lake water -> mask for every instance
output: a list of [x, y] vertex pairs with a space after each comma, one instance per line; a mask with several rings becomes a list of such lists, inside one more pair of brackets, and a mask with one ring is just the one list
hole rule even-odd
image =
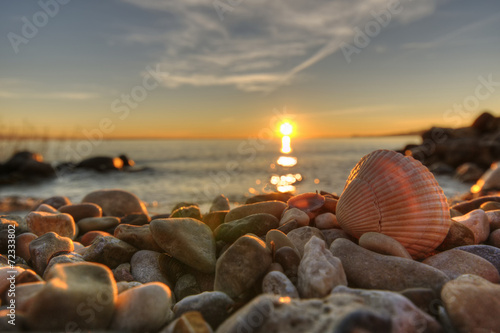
[[[117, 156], [123, 153], [135, 161], [135, 172], [115, 172], [101, 173], [85, 170], [61, 174], [55, 179], [47, 180], [37, 184], [12, 185], [0, 187], [0, 196], [17, 195], [44, 198], [56, 195], [66, 195], [74, 202], [79, 202], [85, 194], [98, 189], [115, 188], [127, 190], [135, 194], [149, 205], [152, 212], [168, 212], [175, 203], [182, 201], [198, 202], [206, 210], [215, 196], [220, 193], [224, 194], [233, 202], [244, 202], [247, 197], [276, 190], [276, 183], [283, 180], [301, 180], [291, 184], [297, 193], [320, 190], [341, 193], [351, 169], [366, 154], [377, 149], [399, 149], [408, 143], [420, 143], [420, 138], [413, 136], [402, 136], [398, 137], [297, 140], [292, 139], [291, 146], [293, 150], [288, 154], [281, 154], [281, 141], [263, 142], [251, 139], [243, 140], [142, 140], [128, 141], [124, 140], [104, 141], [92, 147], [91, 151], [84, 151], [83, 157], [96, 156]], [[55, 163], [66, 161], [72, 156], [68, 152], [77, 149], [78, 141], [51, 141], [44, 143], [27, 141], [18, 144], [17, 149], [28, 149], [41, 152], [44, 156], [45, 161]], [[448, 197], [465, 192], [470, 188], [449, 177], [437, 177], [438, 181]], [[295, 157], [297, 162], [294, 167], [282, 167], [276, 162], [280, 156]], [[2, 155], [10, 154], [14, 146], [3, 146]]]

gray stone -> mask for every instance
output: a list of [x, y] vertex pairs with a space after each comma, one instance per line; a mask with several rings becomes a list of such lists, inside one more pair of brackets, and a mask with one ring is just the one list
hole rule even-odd
[[298, 269], [298, 283], [297, 288], [302, 298], [322, 298], [329, 294], [333, 288], [339, 285], [347, 285], [347, 279], [340, 260], [332, 255], [330, 251], [325, 248], [325, 242], [317, 237], [313, 236], [304, 247], [304, 253]]
[[296, 284], [298, 280], [298, 269], [301, 259], [299, 255], [297, 250], [289, 247], [282, 247], [277, 250], [274, 255], [274, 259], [277, 263], [281, 265], [283, 269], [283, 273], [288, 277], [293, 284]]
[[176, 303], [173, 309], [176, 317], [179, 317], [183, 314], [190, 311], [196, 311], [200, 312], [205, 320], [209, 323], [211, 327], [215, 329], [230, 315], [234, 302], [229, 296], [222, 292], [216, 291], [211, 292], [204, 292], [200, 294], [189, 296]]
[[201, 293], [201, 289], [198, 285], [196, 278], [190, 274], [184, 274], [176, 281], [174, 290], [175, 298], [178, 302], [188, 296], [197, 294]]
[[29, 247], [30, 255], [33, 265], [33, 267], [38, 274], [42, 276], [48, 264], [51, 257], [55, 254], [59, 252], [70, 252], [74, 250], [73, 242], [69, 238], [60, 236], [53, 232], [49, 232], [35, 239], [30, 243]]
[[266, 247], [263, 241], [254, 236], [246, 235], [241, 237], [227, 249], [217, 261], [214, 290], [224, 292], [231, 297], [236, 297], [252, 287], [259, 278], [263, 277], [272, 261], [271, 253]]
[[169, 257], [164, 254], [147, 250], [140, 250], [133, 255], [130, 261], [131, 268], [130, 271], [134, 279], [142, 283], [157, 282], [161, 282], [169, 286], [173, 286], [176, 281], [169, 281], [168, 276], [168, 269]]
[[295, 246], [299, 253], [302, 258], [304, 254], [304, 246], [314, 235], [324, 241], [324, 236], [320, 230], [313, 227], [305, 226], [293, 230], [288, 233], [287, 236], [292, 242]]
[[497, 283], [500, 282], [500, 275], [496, 268], [490, 262], [483, 258], [468, 252], [455, 249], [452, 249], [430, 257], [424, 260], [423, 263], [438, 269], [442, 271], [450, 277], [450, 279], [454, 279], [463, 274], [473, 274], [484, 278], [493, 283]]
[[279, 271], [269, 271], [264, 278], [262, 284], [262, 292], [266, 294], [270, 294], [282, 296], [282, 297], [299, 298], [299, 294], [295, 286], [288, 278], [285, 274]]
[[345, 239], [337, 239], [332, 244], [330, 249], [334, 256], [338, 257], [341, 261], [350, 286], [360, 288], [399, 291], [409, 288], [421, 287], [430, 288], [438, 292], [449, 279], [444, 273], [437, 269], [416, 261], [404, 258], [382, 255], [365, 249]]
[[111, 268], [115, 268], [122, 263], [129, 262], [132, 257], [138, 250], [137, 248], [112, 236], [104, 236], [95, 239], [91, 245], [87, 248], [83, 255], [84, 259], [87, 261], [101, 263]]
[[49, 260], [49, 261], [45, 270], [44, 271], [43, 276], [45, 280], [48, 275], [49, 275], [52, 268], [57, 264], [70, 263], [74, 263], [85, 262], [84, 257], [79, 254], [72, 252], [69, 253], [56, 256]]
[[116, 227], [114, 233], [114, 237], [126, 242], [135, 247], [142, 250], [149, 250], [159, 252], [163, 252], [163, 249], [157, 244], [152, 235], [151, 230], [149, 225], [138, 226], [126, 224], [121, 224]]
[[484, 245], [471, 245], [469, 246], [464, 246], [458, 247], [455, 249], [468, 252], [476, 255], [481, 257], [485, 259], [494, 265], [500, 274], [500, 249], [492, 246]]

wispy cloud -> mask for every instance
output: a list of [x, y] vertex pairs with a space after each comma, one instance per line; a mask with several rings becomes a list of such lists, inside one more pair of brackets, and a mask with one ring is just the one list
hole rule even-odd
[[[164, 71], [172, 73], [164, 83], [169, 87], [176, 87], [184, 85], [201, 86], [215, 86], [219, 85], [232, 86], [244, 91], [259, 92], [269, 92], [282, 85], [291, 82], [303, 71], [333, 53], [338, 51], [342, 42], [351, 42], [354, 33], [353, 28], [360, 27], [369, 20], [373, 20], [372, 12], [386, 9], [390, 0], [313, 0], [305, 2], [301, 0], [283, 0], [267, 1], [263, 0], [243, 1], [231, 11], [225, 13], [225, 19], [221, 21], [210, 0], [193, 0], [175, 1], [153, 0], [121, 0], [143, 9], [164, 13], [165, 20], [156, 22], [154, 27], [130, 27], [124, 40], [128, 42], [160, 45], [165, 51], [158, 57]], [[414, 1], [402, 0], [403, 11], [394, 24], [404, 24], [432, 14], [435, 9], [437, 0], [424, 0]]]
[[83, 92], [65, 92], [43, 93], [20, 93], [9, 91], [2, 90], [4, 91], [0, 91], [0, 98], [11, 99], [32, 99], [55, 100], [83, 100], [94, 99], [100, 97], [96, 94]]

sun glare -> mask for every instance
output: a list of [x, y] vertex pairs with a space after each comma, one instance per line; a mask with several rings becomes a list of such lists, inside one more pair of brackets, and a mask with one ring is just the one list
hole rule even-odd
[[293, 131], [293, 126], [288, 122], [284, 122], [286, 123], [281, 124], [280, 129], [280, 131], [282, 135], [287, 136], [291, 135]]

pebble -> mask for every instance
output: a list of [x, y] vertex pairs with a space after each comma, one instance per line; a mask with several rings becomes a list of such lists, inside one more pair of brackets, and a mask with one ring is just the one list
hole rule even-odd
[[72, 240], [66, 237], [59, 236], [59, 235], [53, 232], [49, 232], [31, 241], [29, 245], [29, 249], [30, 255], [34, 270], [40, 275], [44, 275], [43, 274], [46, 268], [51, 257], [55, 254], [59, 252], [70, 252], [74, 250], [74, 248]]
[[174, 290], [175, 298], [178, 302], [179, 301], [188, 296], [193, 295], [199, 294], [201, 291], [196, 279], [193, 275], [189, 274], [184, 274], [176, 281]]
[[209, 226], [212, 231], [213, 231], [219, 226], [223, 223], [224, 223], [225, 217], [227, 215], [228, 211], [216, 211], [205, 214], [202, 218], [202, 221]]
[[[267, 248], [271, 250], [273, 254], [274, 253], [279, 249], [286, 246], [292, 248], [296, 250], [295, 246], [287, 236], [287, 235], [280, 231], [276, 229], [272, 229], [267, 232], [265, 239]], [[298, 255], [298, 250], [297, 253]]]
[[259, 236], [265, 235], [269, 230], [277, 228], [279, 224], [279, 220], [273, 215], [265, 213], [259, 213], [221, 224], [214, 232], [215, 238], [217, 241], [222, 240], [228, 243], [232, 243], [242, 236], [250, 233]]
[[109, 190], [100, 190], [89, 193], [83, 198], [82, 203], [93, 203], [101, 207], [102, 209], [103, 216], [113, 216], [120, 217], [135, 213], [147, 214], [147, 210], [145, 206], [139, 198], [133, 194], [127, 191], [115, 189], [111, 189]]
[[93, 241], [97, 238], [105, 236], [114, 236], [107, 232], [101, 231], [91, 231], [87, 232], [82, 236], [80, 240], [81, 242], [84, 246], [88, 246], [92, 244]]
[[129, 281], [131, 282], [123, 281], [119, 281], [118, 283], [117, 281], [117, 286], [118, 294], [120, 294], [125, 291], [132, 288], [142, 285], [142, 283], [135, 281]]
[[152, 282], [129, 289], [118, 295], [116, 306], [112, 321], [109, 327], [112, 330], [119, 331], [142, 332], [156, 332], [174, 318], [171, 308], [172, 304], [172, 295], [169, 287], [164, 284], [157, 282]]
[[[45, 286], [45, 281], [37, 281], [39, 282], [24, 283], [26, 284], [16, 285], [16, 290], [15, 301], [16, 309], [19, 313], [23, 313], [27, 311], [30, 305], [30, 301], [35, 294], [42, 290]], [[4, 330], [7, 332], [9, 330]], [[17, 317], [16, 321], [17, 322]]]
[[396, 292], [375, 290], [367, 290], [350, 288], [343, 286], [338, 286], [332, 292], [332, 296], [342, 294], [348, 294], [362, 297], [366, 305], [383, 316], [390, 317], [392, 324], [392, 332], [412, 332], [416, 333], [423, 332], [442, 332], [441, 326], [433, 317], [421, 310], [407, 298]]
[[49, 276], [51, 270], [56, 264], [71, 263], [85, 262], [84, 257], [79, 254], [72, 252], [68, 253], [59, 255], [51, 258], [48, 262], [47, 266], [44, 271], [43, 276], [45, 280], [47, 276]]
[[486, 212], [487, 217], [490, 225], [490, 231], [500, 229], [500, 210], [492, 210], [494, 211], [490, 211]]
[[[46, 283], [43, 288], [32, 296], [25, 312], [26, 322], [29, 329], [40, 331], [66, 331], [89, 330], [107, 330], [112, 318], [117, 294], [117, 289], [111, 271], [103, 265], [91, 263], [58, 264], [52, 268], [46, 279]], [[98, 308], [97, 312], [93, 306]]]
[[306, 227], [301, 227], [293, 230], [288, 233], [287, 236], [292, 242], [295, 246], [299, 252], [301, 258], [304, 254], [304, 247], [307, 242], [314, 236], [318, 237], [319, 239], [324, 240], [324, 236], [320, 230], [314, 227], [304, 226]]
[[332, 289], [338, 285], [347, 285], [347, 279], [340, 260], [332, 255], [330, 251], [325, 248], [325, 242], [317, 237], [313, 236], [306, 244], [304, 248], [304, 253], [298, 268], [298, 281], [297, 288], [302, 298], [321, 298], [326, 296], [330, 293]]
[[151, 221], [151, 219], [147, 214], [139, 213], [132, 213], [124, 216], [120, 218], [120, 223], [125, 224], [140, 226], [147, 224]]
[[81, 233], [86, 233], [90, 231], [106, 231], [115, 227], [120, 224], [120, 219], [116, 217], [107, 216], [109, 217], [90, 217], [84, 218], [78, 221], [77, 224]]
[[45, 204], [50, 206], [57, 210], [59, 208], [66, 205], [70, 205], [72, 203], [71, 202], [68, 197], [62, 196], [53, 196], [42, 201], [41, 204]]
[[262, 292], [266, 294], [270, 294], [282, 296], [282, 297], [299, 298], [299, 294], [297, 289], [295, 286], [285, 274], [279, 271], [271, 271], [265, 275], [262, 284]]
[[201, 313], [203, 317], [210, 326], [215, 329], [231, 314], [231, 310], [235, 303], [229, 296], [222, 292], [218, 291], [214, 291], [210, 292], [204, 292], [196, 295], [188, 296], [177, 302], [173, 308], [173, 312], [177, 318], [190, 311], [197, 311]]
[[56, 214], [58, 213], [58, 210], [51, 206], [46, 204], [40, 204], [34, 211], [46, 212]]
[[485, 259], [495, 266], [495, 267], [500, 274], [500, 249], [492, 246], [484, 245], [472, 245], [468, 246], [461, 246], [456, 249], [459, 250], [465, 251], [476, 255], [481, 257]]
[[481, 243], [487, 240], [489, 235], [490, 229], [489, 221], [484, 211], [480, 209], [476, 209], [462, 216], [453, 218], [454, 221], [461, 223], [469, 228], [473, 232], [475, 239], [475, 244]]
[[213, 333], [212, 329], [209, 325], [204, 319], [200, 312], [195, 311], [191, 311], [185, 313], [179, 318], [173, 321], [170, 325], [159, 333]]
[[226, 197], [222, 194], [221, 194], [215, 198], [214, 199], [210, 207], [209, 212], [224, 211], [229, 211], [230, 209], [230, 203], [227, 197]]
[[117, 282], [123, 281], [128, 282], [134, 281], [134, 278], [131, 273], [131, 264], [129, 263], [123, 263], [119, 265], [113, 270], [113, 273], [114, 277]]
[[490, 233], [490, 235], [488, 239], [488, 244], [495, 247], [500, 248], [500, 229], [497, 229]]
[[29, 261], [31, 257], [29, 250], [29, 246], [32, 241], [37, 238], [38, 238], [38, 236], [32, 233], [24, 233], [19, 235], [18, 235], [15, 240], [16, 244], [16, 255], [21, 257], [28, 262], [30, 262]]
[[410, 300], [414, 304], [424, 312], [431, 312], [436, 310], [436, 301], [438, 297], [435, 291], [429, 288], [410, 288], [404, 290], [399, 293]]
[[169, 257], [165, 254], [147, 250], [140, 250], [133, 255], [130, 261], [130, 271], [134, 279], [142, 283], [157, 282], [161, 282], [169, 286], [174, 286], [175, 281], [169, 281], [168, 276], [168, 267]]
[[310, 219], [308, 215], [303, 211], [297, 208], [289, 208], [284, 211], [282, 216], [279, 222], [280, 227], [281, 226], [288, 222], [292, 220], [296, 220], [298, 225], [298, 227], [304, 226], [308, 226], [310, 222]]
[[285, 203], [278, 201], [267, 201], [244, 205], [234, 208], [228, 212], [225, 218], [225, 223], [232, 221], [240, 219], [245, 217], [251, 215], [259, 213], [265, 213], [270, 214], [274, 216], [279, 220], [283, 211], [286, 207]]
[[375, 232], [366, 232], [360, 237], [358, 242], [359, 246], [374, 252], [381, 254], [394, 256], [408, 259], [412, 259], [411, 256], [403, 245], [393, 238], [384, 234]]
[[112, 269], [125, 262], [129, 262], [132, 257], [138, 250], [137, 248], [112, 236], [104, 236], [95, 239], [89, 247], [87, 247], [83, 256], [86, 261], [94, 262], [103, 264]]
[[63, 237], [67, 237], [73, 239], [76, 237], [76, 233], [75, 224], [72, 217], [68, 214], [55, 214], [43, 212], [35, 212], [35, 211], [28, 214], [26, 218], [27, 223], [29, 231], [39, 236], [49, 232], [54, 232], [58, 234]]
[[299, 227], [297, 220], [293, 219], [278, 227], [277, 230], [281, 231], [286, 234], [287, 234], [291, 231]]
[[298, 268], [301, 260], [300, 256], [298, 252], [295, 248], [287, 247], [282, 247], [275, 252], [274, 257], [275, 262], [280, 264], [283, 268], [283, 272], [292, 282], [292, 283], [296, 284], [298, 279]]
[[159, 219], [155, 220], [150, 223], [151, 232], [156, 242], [165, 252], [189, 266], [194, 268], [202, 272], [210, 273], [215, 270], [216, 258], [216, 247], [214, 237], [210, 227], [200, 221], [190, 218], [171, 218], [167, 219]]
[[67, 205], [63, 206], [58, 209], [60, 213], [66, 213], [72, 216], [75, 222], [77, 222], [85, 218], [98, 217], [102, 217], [102, 209], [98, 205], [91, 203], [84, 203], [80, 204]]
[[202, 219], [201, 213], [199, 207], [194, 205], [190, 206], [180, 207], [171, 213], [170, 218], [192, 218], [201, 221]]
[[114, 237], [126, 242], [135, 247], [142, 250], [147, 250], [159, 252], [163, 252], [163, 249], [158, 245], [154, 239], [149, 225], [138, 226], [125, 224], [119, 224], [115, 229], [114, 233]]
[[398, 257], [382, 255], [363, 248], [345, 239], [337, 239], [332, 244], [330, 249], [334, 256], [338, 257], [341, 261], [350, 286], [359, 288], [398, 291], [410, 288], [421, 287], [430, 288], [438, 292], [449, 279], [444, 273], [437, 269], [416, 261]]
[[197, 203], [189, 202], [179, 202], [173, 207], [171, 213], [172, 213], [176, 210], [183, 207], [195, 206], [199, 206], [198, 205]]
[[214, 290], [224, 292], [229, 296], [233, 298], [238, 296], [253, 286], [266, 272], [272, 261], [271, 253], [263, 241], [254, 236], [246, 235], [241, 237], [227, 249], [217, 261]]
[[471, 245], [475, 245], [475, 238], [474, 234], [471, 229], [470, 229], [463, 224], [455, 221], [451, 219], [451, 224], [447, 234], [445, 238], [442, 243], [438, 246], [436, 250], [440, 251], [444, 251], [452, 249], [460, 246]]
[[335, 240], [339, 238], [343, 238], [354, 242], [358, 241], [353, 237], [349, 235], [344, 231], [340, 229], [322, 229], [321, 232], [322, 233], [327, 247], [330, 247], [331, 243]]
[[328, 213], [319, 214], [319, 215], [315, 217], [314, 222], [315, 220], [315, 226], [319, 229], [330, 229], [334, 228], [339, 229], [341, 228], [338, 222], [336, 217], [333, 213], [327, 212]]
[[441, 298], [444, 303], [447, 312], [454, 326], [459, 333], [480, 332], [496, 332], [500, 326], [500, 318], [498, 310], [500, 307], [500, 285], [492, 283], [482, 278], [475, 275], [468, 274], [460, 276], [456, 279], [445, 284], [441, 293]]
[[486, 211], [499, 210], [500, 210], [500, 202], [490, 201], [481, 204], [480, 209], [481, 209], [486, 212]]
[[451, 279], [455, 279], [459, 276], [465, 274], [473, 274], [481, 277], [493, 283], [497, 283], [500, 282], [500, 275], [496, 268], [489, 261], [471, 253], [465, 251], [461, 251], [456, 249], [452, 249], [427, 258], [423, 262], [423, 263], [443, 271]]

